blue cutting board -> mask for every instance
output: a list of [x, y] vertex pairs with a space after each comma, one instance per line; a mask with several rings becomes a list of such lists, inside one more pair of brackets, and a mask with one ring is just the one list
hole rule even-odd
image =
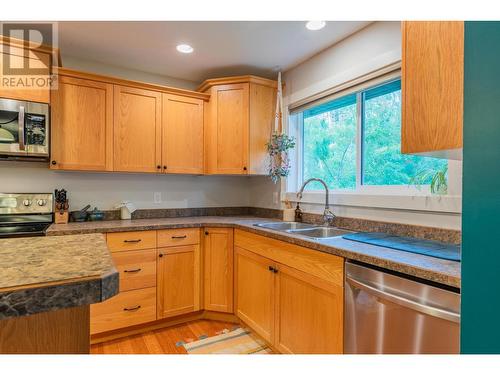
[[421, 239], [417, 238], [391, 235], [386, 233], [374, 232], [359, 232], [341, 236], [345, 239], [368, 244], [424, 255], [454, 261], [460, 262], [461, 258], [461, 250], [460, 245], [451, 244], [437, 241]]

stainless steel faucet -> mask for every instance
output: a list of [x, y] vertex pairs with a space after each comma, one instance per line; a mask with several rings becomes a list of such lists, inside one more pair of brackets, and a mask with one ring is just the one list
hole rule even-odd
[[326, 183], [321, 179], [317, 178], [310, 178], [304, 182], [302, 186], [297, 194], [297, 197], [300, 201], [302, 198], [303, 192], [306, 185], [313, 181], [315, 181], [319, 182], [324, 186], [325, 190], [325, 209], [323, 215], [324, 225], [332, 225], [335, 218], [335, 216], [329, 207], [329, 190]]

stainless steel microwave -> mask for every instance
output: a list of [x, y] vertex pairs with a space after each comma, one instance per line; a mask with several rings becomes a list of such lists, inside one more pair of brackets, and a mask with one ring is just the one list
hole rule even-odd
[[39, 159], [48, 159], [49, 155], [49, 104], [31, 102], [0, 98], [0, 158]]

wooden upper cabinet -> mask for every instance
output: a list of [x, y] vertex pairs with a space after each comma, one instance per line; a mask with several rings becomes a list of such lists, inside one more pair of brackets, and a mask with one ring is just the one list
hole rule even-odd
[[168, 94], [162, 94], [162, 170], [167, 173], [202, 174], [204, 170], [203, 137], [203, 100], [178, 95]]
[[246, 174], [248, 167], [248, 150], [249, 110], [248, 105], [249, 85], [245, 83], [241, 84], [221, 85], [212, 88], [210, 92], [211, 94], [207, 132], [207, 172], [217, 174]]
[[107, 83], [69, 77], [59, 75], [58, 89], [52, 91], [51, 120], [51, 169], [104, 171], [112, 171], [113, 164], [113, 85]]
[[205, 107], [205, 173], [210, 174], [266, 174], [266, 144], [269, 139], [274, 121], [274, 110], [277, 82], [253, 76], [242, 76], [208, 80], [203, 83], [197, 90], [210, 93], [209, 103]]
[[233, 228], [205, 228], [203, 253], [204, 265], [204, 310], [233, 313]]
[[161, 93], [156, 91], [141, 89], [132, 87], [115, 85], [114, 90], [114, 170], [128, 172], [161, 172]]
[[455, 159], [461, 159], [463, 116], [464, 37], [464, 22], [443, 22], [439, 21], [421, 22], [408, 21], [402, 23], [402, 153], [418, 154]]
[[[50, 103], [50, 86], [44, 84], [37, 87], [30, 84], [30, 86], [22, 86], [16, 83], [21, 78], [26, 78], [28, 83], [34, 80], [39, 80], [46, 83], [51, 73], [51, 50], [46, 46], [46, 51], [42, 51], [32, 48], [25, 49], [22, 41], [7, 38], [0, 36], [0, 97], [5, 98], [45, 103]], [[18, 72], [11, 74], [5, 74], [4, 66], [6, 63], [9, 67], [14, 69]], [[36, 76], [31, 69], [38, 69]]]

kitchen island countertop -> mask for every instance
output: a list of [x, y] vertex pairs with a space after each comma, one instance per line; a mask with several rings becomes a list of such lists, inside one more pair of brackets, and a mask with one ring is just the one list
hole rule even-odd
[[49, 236], [0, 239], [0, 319], [19, 317], [71, 307], [87, 305], [105, 300], [118, 293], [118, 275], [107, 247], [103, 234], [77, 234], [73, 235], [53, 237]]

